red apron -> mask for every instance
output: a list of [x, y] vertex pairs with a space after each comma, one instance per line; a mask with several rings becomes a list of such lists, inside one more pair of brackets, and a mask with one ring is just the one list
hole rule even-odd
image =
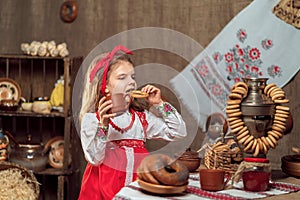
[[[98, 166], [94, 166], [88, 163], [85, 171], [83, 177], [79, 200], [108, 200], [113, 198], [115, 194], [119, 192], [121, 188], [125, 186], [125, 182], [129, 182], [126, 179], [126, 175], [131, 179], [130, 181], [136, 180], [137, 176], [137, 168], [142, 160], [148, 153], [147, 149], [145, 148], [144, 141], [140, 140], [119, 140], [108, 143], [106, 149], [104, 162]], [[127, 163], [127, 158], [128, 150], [133, 153], [133, 168], [133, 172], [125, 172], [128, 167], [128, 164], [132, 164], [129, 162]]]

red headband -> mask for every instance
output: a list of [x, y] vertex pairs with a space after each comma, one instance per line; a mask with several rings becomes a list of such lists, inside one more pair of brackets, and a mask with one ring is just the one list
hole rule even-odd
[[123, 46], [119, 45], [120, 46], [117, 46], [109, 53], [97, 63], [91, 72], [90, 77], [90, 82], [92, 82], [98, 70], [104, 67], [104, 69], [101, 88], [102, 95], [105, 95], [105, 91], [106, 85], [107, 74], [109, 67], [110, 61], [114, 58], [115, 54], [119, 51], [121, 51], [127, 54], [132, 54], [132, 52]]

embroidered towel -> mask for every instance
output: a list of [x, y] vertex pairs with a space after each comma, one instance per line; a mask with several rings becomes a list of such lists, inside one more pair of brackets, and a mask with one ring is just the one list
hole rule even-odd
[[[298, 54], [300, 51], [300, 30], [276, 17], [272, 11], [278, 0], [255, 0], [231, 20], [225, 27], [199, 55], [179, 74], [170, 80], [172, 86], [179, 97], [187, 107], [197, 121], [200, 127], [204, 128], [205, 121], [208, 115], [214, 112], [220, 112], [225, 115], [226, 102], [232, 86], [236, 82], [242, 81], [242, 77], [254, 77], [269, 78], [268, 83], [275, 83], [278, 87], [282, 87], [288, 83], [299, 70], [300, 64], [300, 60]], [[188, 87], [182, 82], [187, 82], [191, 86]]]

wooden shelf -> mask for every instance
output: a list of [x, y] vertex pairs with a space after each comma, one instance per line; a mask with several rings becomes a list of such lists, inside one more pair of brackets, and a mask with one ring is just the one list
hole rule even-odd
[[[3, 130], [9, 130], [17, 141], [23, 141], [29, 133], [32, 135], [32, 141], [45, 144], [51, 139], [61, 135], [64, 139], [64, 150], [63, 165], [61, 169], [50, 168], [37, 172], [32, 173], [43, 177], [43, 184], [52, 180], [53, 176], [57, 176], [57, 184], [51, 184], [46, 187], [42, 184], [40, 187], [42, 192], [41, 197], [45, 197], [53, 188], [57, 188], [57, 199], [64, 199], [65, 193], [67, 197], [75, 195], [77, 191], [73, 184], [69, 184], [68, 179], [76, 180], [75, 174], [79, 175], [77, 167], [76, 158], [77, 158], [72, 148], [78, 148], [78, 139], [71, 134], [73, 130], [72, 125], [71, 104], [72, 88], [76, 74], [82, 62], [82, 57], [43, 57], [24, 55], [18, 55], [2, 54], [0, 57], [0, 77], [12, 79], [19, 84], [21, 91], [21, 96], [28, 100], [38, 97], [50, 97], [55, 85], [58, 80], [63, 78], [64, 83], [64, 103], [62, 112], [54, 111], [48, 114], [42, 114], [29, 111], [21, 111], [19, 107], [17, 111], [6, 111], [0, 110], [0, 116], [3, 122]], [[72, 159], [71, 163], [67, 162]]]
[[44, 114], [36, 113], [28, 111], [0, 111], [0, 116], [9, 116], [13, 117], [11, 116], [19, 117], [17, 116], [24, 117], [65, 117], [64, 113], [60, 112], [52, 112], [48, 114]]

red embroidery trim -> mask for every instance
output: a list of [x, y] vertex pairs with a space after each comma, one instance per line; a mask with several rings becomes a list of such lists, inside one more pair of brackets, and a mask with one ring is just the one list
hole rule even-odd
[[112, 127], [116, 130], [122, 133], [123, 133], [127, 131], [131, 128], [132, 128], [133, 124], [135, 120], [135, 114], [133, 109], [130, 109], [130, 112], [132, 116], [130, 124], [126, 127], [125, 128], [121, 128], [112, 122], [112, 120], [109, 121], [111, 122], [109, 122]]
[[148, 125], [148, 121], [146, 119], [146, 114], [143, 112], [136, 112], [140, 120], [143, 127], [145, 139], [146, 137], [146, 132]]

